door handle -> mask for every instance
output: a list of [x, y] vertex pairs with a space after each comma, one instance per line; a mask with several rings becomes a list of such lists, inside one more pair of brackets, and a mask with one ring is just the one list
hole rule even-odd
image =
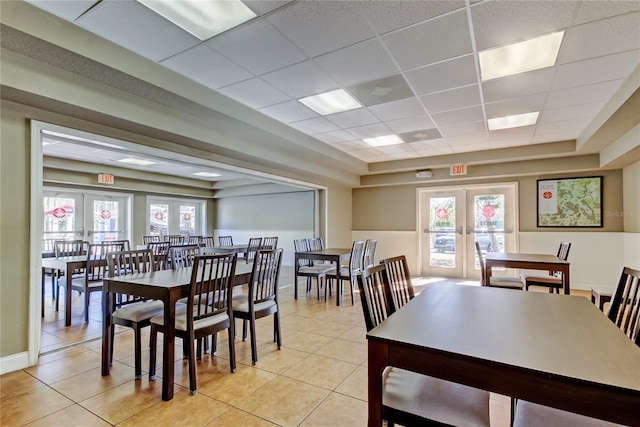
[[474, 231], [472, 227], [471, 226], [467, 226], [466, 229], [466, 235], [468, 236]]

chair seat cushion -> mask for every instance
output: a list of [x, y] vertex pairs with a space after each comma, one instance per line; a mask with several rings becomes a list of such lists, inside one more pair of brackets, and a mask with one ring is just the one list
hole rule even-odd
[[517, 403], [513, 427], [541, 426], [550, 427], [594, 427], [598, 426], [607, 427], [613, 427], [621, 425], [589, 417], [537, 404], [522, 400]]
[[298, 272], [299, 275], [322, 275], [332, 270], [336, 269], [328, 265], [315, 265], [313, 266], [299, 267]]
[[591, 292], [600, 295], [600, 296], [611, 297], [613, 296], [614, 289], [610, 287], [604, 286], [592, 286], [591, 288]]
[[522, 290], [524, 285], [520, 278], [510, 277], [492, 277], [490, 281], [490, 287], [497, 287], [502, 288]]
[[[234, 296], [233, 305], [233, 311], [238, 312], [249, 313], [249, 304], [247, 295], [241, 295], [236, 298]], [[272, 299], [255, 304], [254, 305], [254, 309], [256, 312], [264, 310], [276, 305], [276, 301]]]
[[149, 319], [155, 316], [162, 316], [164, 311], [164, 304], [160, 301], [155, 300], [151, 301], [146, 301], [129, 304], [117, 310], [113, 313], [113, 318], [125, 320], [133, 322], [139, 322], [143, 320]]
[[463, 426], [489, 426], [489, 392], [436, 378], [423, 375], [397, 368], [387, 368], [383, 375], [383, 405], [390, 408], [410, 413], [428, 419], [451, 425]]
[[556, 285], [562, 285], [562, 279], [563, 278], [549, 275], [542, 275], [528, 274], [522, 273], [521, 278], [523, 283], [542, 283]]
[[[214, 325], [225, 321], [229, 319], [228, 313], [219, 313], [221, 314], [200, 319], [194, 321], [194, 330], [196, 330]], [[175, 330], [186, 331], [187, 329], [187, 322], [186, 313], [184, 311], [180, 313], [176, 313], [175, 324]], [[164, 316], [157, 316], [150, 319], [151, 323], [161, 326], [165, 325], [164, 324]]]

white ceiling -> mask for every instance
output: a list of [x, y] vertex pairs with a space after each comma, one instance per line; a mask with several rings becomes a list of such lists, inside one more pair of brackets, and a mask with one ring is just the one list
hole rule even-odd
[[[260, 17], [203, 42], [134, 0], [73, 1], [27, 0], [33, 4], [238, 101], [369, 163], [576, 139], [580, 135], [640, 63], [640, 1], [356, 1], [244, 1]], [[566, 30], [556, 66], [484, 82], [480, 82], [477, 52], [561, 30]], [[352, 86], [392, 76], [405, 80], [410, 89], [397, 100], [322, 117], [298, 102], [298, 98], [340, 88], [355, 92]], [[486, 119], [540, 110], [537, 125], [508, 130], [487, 131]], [[389, 134], [416, 133], [415, 141], [398, 146], [371, 148], [361, 139]], [[365, 87], [383, 93], [388, 80]], [[443, 138], [420, 140], [438, 132]]]

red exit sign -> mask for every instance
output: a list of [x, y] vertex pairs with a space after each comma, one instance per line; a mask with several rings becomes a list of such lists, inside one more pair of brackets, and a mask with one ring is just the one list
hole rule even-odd
[[109, 174], [98, 174], [98, 183], [105, 184], [114, 184], [114, 176]]
[[466, 175], [467, 173], [467, 168], [466, 164], [452, 164], [450, 168], [450, 175]]

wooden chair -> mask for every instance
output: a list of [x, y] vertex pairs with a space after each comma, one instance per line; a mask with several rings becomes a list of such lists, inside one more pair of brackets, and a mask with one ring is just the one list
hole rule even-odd
[[[296, 269], [296, 276], [307, 277], [307, 284], [306, 291], [310, 292], [312, 288], [312, 280], [315, 278], [317, 286], [317, 297], [320, 301], [320, 291], [326, 280], [326, 273], [332, 270], [332, 266], [329, 264], [316, 264], [309, 260], [305, 259], [301, 259], [295, 267]], [[294, 239], [294, 247], [296, 252], [306, 252], [310, 250], [309, 245], [309, 239]], [[325, 294], [325, 300], [326, 298], [326, 292]]]
[[247, 323], [249, 323], [251, 338], [252, 363], [257, 364], [256, 320], [274, 314], [274, 340], [277, 344], [277, 348], [281, 349], [282, 343], [279, 307], [279, 289], [278, 289], [280, 269], [282, 261], [283, 249], [260, 250], [256, 253], [248, 287], [248, 294], [236, 296], [233, 302], [233, 314], [235, 318], [243, 319], [243, 342], [247, 338]]
[[159, 241], [155, 242], [149, 242], [146, 247], [151, 251], [153, 255], [154, 264], [154, 271], [170, 269], [169, 256], [170, 249], [171, 247], [169, 242], [162, 242]]
[[[54, 251], [56, 257], [77, 256], [86, 255], [88, 242], [79, 239], [77, 240], [63, 241], [59, 240], [54, 242]], [[62, 284], [56, 282], [55, 297], [55, 311], [59, 311], [59, 291]], [[85, 271], [77, 270], [73, 272], [73, 278], [82, 278]], [[59, 270], [54, 273], [57, 280], [66, 274], [66, 271]]]
[[[366, 241], [353, 241], [349, 263], [347, 267], [339, 266], [328, 271], [326, 275], [329, 281], [336, 279], [337, 283], [336, 294], [337, 299], [342, 295], [344, 288], [343, 281], [349, 281], [351, 293], [352, 306], [355, 304], [355, 297], [354, 293], [356, 285], [356, 276], [362, 272], [362, 264], [364, 256], [364, 252]], [[331, 285], [330, 281], [325, 289], [325, 298], [326, 300], [327, 287], [328, 289]]]
[[214, 247], [215, 245], [215, 238], [212, 236], [203, 236], [200, 238], [199, 245], [202, 247]]
[[492, 277], [490, 281], [490, 285], [487, 285], [487, 281], [485, 271], [485, 262], [482, 253], [480, 245], [478, 242], [475, 242], [476, 251], [478, 258], [480, 267], [481, 275], [481, 286], [488, 286], [492, 287], [519, 290], [523, 290], [523, 284], [519, 278], [511, 277]]
[[247, 264], [253, 262], [255, 256], [258, 250], [262, 249], [262, 238], [250, 238], [245, 256], [245, 260]]
[[[233, 240], [232, 236], [218, 236], [219, 246], [233, 246]], [[215, 245], [211, 245], [209, 246], [213, 246]]]
[[175, 270], [181, 268], [189, 268], [194, 265], [194, 261], [196, 256], [200, 255], [200, 247], [197, 245], [185, 245], [181, 246], [172, 246], [170, 249], [170, 260], [171, 268]]
[[160, 236], [158, 235], [145, 235], [147, 236], [143, 236], [143, 244], [146, 245], [149, 243], [154, 242], [160, 242]]
[[[383, 387], [382, 406], [382, 418], [391, 426], [397, 423], [407, 426], [442, 425], [489, 426], [489, 392], [436, 378], [393, 367], [387, 367], [382, 374]], [[380, 264], [365, 269], [357, 278], [357, 282], [367, 329], [369, 331], [385, 320], [391, 313], [390, 303], [384, 296], [390, 292], [383, 289], [389, 286], [389, 280], [385, 264]]]
[[[185, 312], [176, 316], [175, 325], [175, 334], [183, 339], [183, 345], [189, 360], [190, 393], [194, 395], [197, 391], [196, 366], [194, 346], [194, 341], [224, 330], [228, 330], [230, 372], [236, 372], [233, 311], [230, 304], [236, 264], [236, 254], [198, 255], [194, 260], [190, 284], [188, 301]], [[151, 320], [149, 375], [150, 380], [156, 380], [156, 360], [157, 332], [165, 332], [165, 327], [173, 327], [164, 323], [164, 316], [155, 316]], [[173, 361], [163, 361], [163, 363], [173, 363]]]
[[173, 246], [177, 245], [181, 245], [185, 243], [184, 240], [185, 240], [184, 236], [180, 235], [166, 235], [165, 237], [165, 241], [167, 241]]
[[185, 244], [192, 245], [200, 245], [200, 244], [202, 237], [203, 236], [186, 236], [183, 241]]
[[577, 414], [545, 406], [522, 400], [519, 400], [516, 406], [516, 409], [513, 427], [527, 427], [534, 426], [557, 427], [622, 427], [622, 425]]
[[[523, 273], [521, 275], [521, 280], [524, 285], [525, 290], [529, 290], [530, 286], [548, 287], [550, 293], [554, 292], [559, 294], [561, 289], [563, 289], [562, 276], [560, 272], [549, 272], [549, 275], [543, 275]], [[566, 261], [571, 247], [571, 243], [565, 242], [561, 242], [558, 249], [557, 257]]]
[[88, 313], [91, 292], [102, 292], [103, 280], [107, 271], [107, 254], [111, 252], [119, 252], [123, 251], [123, 243], [113, 243], [108, 242], [97, 244], [89, 244], [87, 251], [87, 262], [84, 277], [72, 280], [72, 289], [84, 293], [84, 320], [86, 324], [89, 320]]
[[[141, 329], [150, 325], [150, 319], [155, 316], [161, 316], [164, 312], [164, 306], [161, 301], [121, 294], [111, 294], [112, 306], [116, 308], [112, 314], [112, 324], [125, 326], [134, 329], [135, 363], [135, 378], [140, 379], [142, 375], [141, 364]], [[154, 271], [157, 265], [154, 261], [152, 249], [112, 252], [107, 254], [108, 277], [113, 277], [135, 273], [143, 273]], [[111, 326], [111, 342], [114, 343], [114, 334], [115, 328]], [[113, 346], [112, 344], [110, 360], [113, 360]]]
[[262, 243], [262, 249], [268, 250], [271, 249], [277, 249], [278, 237], [264, 237]]
[[131, 251], [130, 242], [128, 239], [123, 239], [121, 240], [104, 241], [103, 243], [122, 244], [123, 246], [123, 250], [126, 251]]
[[365, 246], [363, 255], [363, 259], [362, 268], [367, 268], [373, 266], [375, 263], [375, 253], [377, 244], [377, 240], [373, 239], [367, 239], [365, 242]]
[[392, 313], [399, 309], [409, 302], [415, 295], [406, 258], [404, 255], [394, 257], [385, 259], [380, 262], [385, 266], [389, 286], [385, 287], [385, 291], [389, 291], [386, 296]]

